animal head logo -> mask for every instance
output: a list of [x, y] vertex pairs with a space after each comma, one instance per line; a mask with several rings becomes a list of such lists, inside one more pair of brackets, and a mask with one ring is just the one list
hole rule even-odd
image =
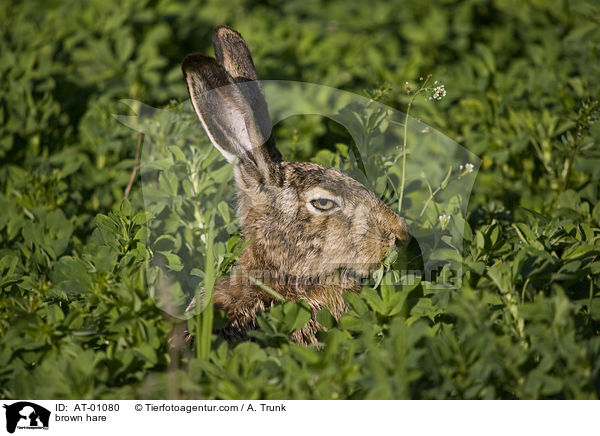
[[23, 402], [17, 402], [10, 405], [4, 405], [6, 417], [6, 428], [9, 433], [14, 433], [17, 428], [30, 429], [41, 428], [48, 429], [50, 416], [51, 412], [43, 407], [31, 402], [21, 401]]

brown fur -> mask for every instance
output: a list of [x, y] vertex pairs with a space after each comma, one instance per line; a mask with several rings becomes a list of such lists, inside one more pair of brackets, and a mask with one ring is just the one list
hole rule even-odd
[[[405, 221], [384, 204], [374, 193], [336, 168], [327, 168], [313, 163], [284, 161], [276, 148], [270, 130], [266, 102], [257, 81], [249, 91], [235, 83], [257, 78], [251, 57], [244, 41], [237, 32], [221, 26], [216, 29], [213, 38], [218, 61], [202, 55], [191, 55], [184, 61], [183, 68], [194, 106], [213, 142], [228, 158], [237, 157], [234, 173], [238, 191], [238, 211], [244, 239], [251, 242], [236, 263], [230, 276], [220, 279], [214, 289], [214, 307], [224, 310], [232, 321], [223, 334], [230, 339], [243, 338], [247, 330], [254, 327], [257, 314], [276, 303], [275, 298], [255, 284], [252, 279], [257, 279], [277, 292], [287, 301], [306, 300], [313, 310], [313, 319], [293, 338], [302, 343], [316, 343], [316, 332], [322, 329], [315, 319], [316, 311], [326, 307], [337, 320], [347, 308], [342, 293], [359, 289], [358, 277], [366, 275], [382, 261], [388, 247], [407, 244], [409, 237]], [[325, 213], [311, 205], [315, 199], [332, 199], [339, 208]], [[209, 92], [219, 92], [218, 97], [204, 98]], [[244, 119], [244, 129], [240, 128], [239, 119]], [[233, 113], [238, 122], [228, 116]]]

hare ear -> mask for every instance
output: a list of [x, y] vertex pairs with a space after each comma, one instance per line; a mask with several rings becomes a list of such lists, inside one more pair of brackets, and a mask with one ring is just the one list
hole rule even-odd
[[230, 163], [237, 157], [246, 177], [264, 183], [270, 179], [275, 162], [266, 144], [271, 136], [271, 124], [265, 105], [264, 98], [257, 82], [237, 83], [217, 60], [200, 54], [191, 54], [184, 59], [182, 68], [194, 108], [212, 143]]
[[[258, 75], [248, 47], [245, 41], [239, 33], [225, 25], [221, 25], [214, 29], [212, 38], [215, 55], [219, 63], [221, 63], [229, 75], [238, 83], [242, 82], [255, 81], [255, 86], [251, 87], [244, 86], [242, 89], [244, 92], [249, 91], [246, 96], [256, 113], [259, 119], [269, 120], [269, 126], [271, 123], [268, 112], [268, 108], [265, 97], [260, 85]], [[270, 157], [275, 161], [280, 161], [282, 157], [275, 144], [274, 136], [271, 134], [267, 140], [265, 146]]]
[[213, 46], [217, 60], [222, 64], [227, 72], [237, 81], [255, 81], [259, 79], [249, 50], [244, 40], [240, 34], [234, 30], [226, 26], [217, 26], [213, 32]]

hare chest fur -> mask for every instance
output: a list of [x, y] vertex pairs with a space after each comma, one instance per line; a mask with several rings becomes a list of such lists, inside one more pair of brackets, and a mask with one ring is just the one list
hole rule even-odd
[[388, 247], [400, 246], [408, 243], [409, 237], [405, 221], [384, 204], [372, 191], [339, 170], [308, 162], [291, 162], [284, 160], [275, 145], [266, 101], [247, 45], [237, 32], [224, 26], [215, 28], [213, 37], [216, 59], [199, 54], [192, 54], [185, 58], [182, 68], [194, 108], [212, 143], [228, 161], [234, 162], [234, 173], [238, 194], [238, 211], [243, 237], [249, 244], [236, 263], [230, 275], [219, 280], [215, 286], [214, 305], [227, 313], [231, 325], [222, 333], [230, 339], [243, 338], [247, 330], [254, 327], [257, 314], [276, 302], [275, 298], [256, 283], [267, 285], [289, 301], [306, 300], [313, 310], [313, 319], [294, 338], [301, 343], [316, 342], [316, 331], [321, 329], [315, 318], [316, 312], [322, 308], [328, 308], [337, 320], [347, 308], [341, 294], [359, 289], [359, 277], [366, 275], [381, 263]]

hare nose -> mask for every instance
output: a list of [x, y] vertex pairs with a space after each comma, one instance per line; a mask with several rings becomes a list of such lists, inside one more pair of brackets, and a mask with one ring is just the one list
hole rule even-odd
[[377, 213], [373, 215], [372, 225], [379, 229], [380, 233], [387, 242], [388, 246], [391, 247], [401, 248], [407, 245], [411, 237], [408, 231], [408, 226], [404, 218], [401, 217], [388, 207], [384, 205], [382, 207], [376, 209]]
[[407, 244], [411, 236], [409, 235], [405, 225], [399, 226], [391, 232], [387, 234], [388, 243], [389, 247], [395, 248], [397, 250], [404, 248]]
[[404, 248], [407, 244], [410, 237], [406, 235], [402, 234], [403, 235], [390, 234], [388, 237], [388, 244], [390, 248], [394, 248], [396, 250], [400, 250]]

